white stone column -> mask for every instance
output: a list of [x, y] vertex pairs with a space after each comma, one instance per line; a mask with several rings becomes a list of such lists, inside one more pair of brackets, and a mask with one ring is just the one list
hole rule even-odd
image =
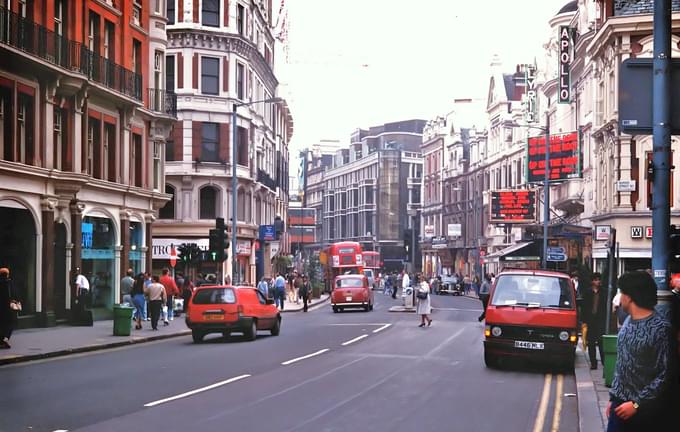
[[121, 257], [121, 253], [123, 246], [119, 244], [114, 247], [114, 270], [111, 283], [113, 287], [113, 304], [120, 304], [120, 281]]
[[[631, 158], [635, 156], [631, 154], [631, 146], [632, 140], [630, 135], [621, 135], [619, 139], [619, 176], [620, 180], [632, 180], [632, 164]], [[618, 207], [621, 209], [632, 210], [631, 192], [619, 192], [620, 196], [620, 203]], [[640, 191], [639, 180], [636, 186]]]

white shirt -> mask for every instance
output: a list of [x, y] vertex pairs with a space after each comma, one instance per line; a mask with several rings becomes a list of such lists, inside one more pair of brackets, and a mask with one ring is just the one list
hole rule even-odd
[[77, 288], [89, 290], [90, 288], [89, 282], [87, 278], [83, 275], [82, 274], [78, 274], [75, 284], [76, 283]]
[[402, 288], [404, 288], [410, 286], [410, 279], [407, 273], [406, 272], [403, 276], [402, 281]]

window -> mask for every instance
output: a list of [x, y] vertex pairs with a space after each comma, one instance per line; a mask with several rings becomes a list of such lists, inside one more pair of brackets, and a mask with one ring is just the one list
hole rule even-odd
[[132, 183], [134, 186], [141, 187], [143, 186], [143, 170], [144, 162], [142, 142], [142, 136], [138, 134], [133, 134], [132, 147], [132, 159], [133, 163], [132, 166], [134, 166]]
[[154, 152], [153, 155], [153, 188], [155, 191], [159, 191], [163, 182], [163, 178], [162, 163], [162, 144], [159, 142], [154, 142], [153, 145]]
[[[169, 25], [175, 24], [176, 16], [175, 18], [176, 13], [175, 4], [176, 0], [167, 0], [166, 9], [166, 13], [168, 24]], [[184, 0], [180, 0], [178, 1], [182, 1]]]
[[165, 193], [171, 195], [171, 199], [159, 210], [159, 219], [175, 219], [175, 189], [169, 185], [165, 185]]
[[173, 92], [175, 91], [175, 55], [167, 55], [166, 58], [166, 70], [165, 79], [166, 77], [165, 87], [166, 91]]
[[245, 193], [243, 189], [239, 189], [237, 195], [237, 220], [240, 221], [245, 221], [246, 215], [245, 206], [246, 208], [246, 197]]
[[85, 169], [88, 175], [99, 178], [101, 175], [99, 164], [101, 160], [101, 153], [100, 149], [101, 139], [100, 121], [94, 118], [90, 117], [88, 123], [88, 134]]
[[107, 179], [111, 182], [116, 182], [118, 181], [116, 165], [117, 167], [116, 128], [114, 124], [104, 123], [104, 153], [105, 159], [103, 165], [105, 171], [103, 174], [103, 178]]
[[63, 144], [64, 133], [62, 124], [63, 120], [63, 110], [55, 106], [54, 111], [54, 118], [53, 122], [54, 124], [53, 128], [54, 132], [53, 137], [53, 163], [54, 169], [58, 170], [62, 170], [63, 147], [64, 143]]
[[98, 45], [99, 39], [99, 15], [91, 11], [89, 15], [88, 48], [98, 54], [100, 50]]
[[170, 134], [170, 136], [166, 141], [165, 157], [165, 161], [175, 161], [175, 154], [176, 144], [173, 137], [173, 134]]
[[218, 128], [218, 123], [207, 123], [203, 122], [202, 127], [201, 160], [208, 162], [219, 162]]
[[159, 14], [161, 13], [162, 5], [162, 0], [154, 0], [154, 10], [155, 14]]
[[141, 27], [142, 8], [141, 4], [139, 4], [137, 0], [135, 0], [133, 4], [133, 8], [132, 21], [133, 24], [139, 27]]
[[202, 93], [215, 95], [219, 94], [219, 58], [201, 57], [201, 89]]
[[237, 28], [239, 35], [244, 36], [245, 31], [245, 10], [243, 6], [244, 5], [238, 4], [237, 7]]
[[202, 0], [202, 24], [206, 26], [219, 27], [219, 15], [220, 9], [219, 0]]
[[237, 65], [237, 98], [241, 100], [243, 100], [245, 91], [244, 86], [245, 85], [244, 78], [244, 65], [239, 63]]
[[239, 126], [237, 131], [238, 137], [238, 145], [237, 152], [238, 150], [238, 155], [237, 161], [238, 165], [249, 166], [249, 158], [248, 154], [249, 148], [249, 138], [248, 129]]
[[216, 213], [217, 203], [217, 193], [216, 189], [210, 186], [206, 186], [200, 190], [199, 219], [215, 219], [217, 212]]
[[133, 50], [132, 54], [133, 56], [132, 61], [133, 71], [141, 75], [142, 59], [141, 51], [142, 49], [142, 45], [140, 41], [133, 39]]

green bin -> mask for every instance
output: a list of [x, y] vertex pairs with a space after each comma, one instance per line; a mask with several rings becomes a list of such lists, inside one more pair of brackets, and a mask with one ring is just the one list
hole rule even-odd
[[113, 336], [130, 336], [131, 332], [131, 324], [133, 312], [135, 308], [119, 305], [114, 305], [113, 308], [114, 321], [113, 326]]
[[616, 367], [617, 353], [617, 335], [602, 335], [603, 343], [603, 349], [605, 357], [604, 368], [604, 374], [605, 384], [607, 387], [611, 387]]

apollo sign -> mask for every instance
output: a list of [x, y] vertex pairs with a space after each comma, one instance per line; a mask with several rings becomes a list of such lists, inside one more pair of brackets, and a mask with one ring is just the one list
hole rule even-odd
[[537, 91], [536, 88], [536, 73], [537, 69], [535, 65], [526, 64], [525, 67], [525, 83], [526, 87], [525, 102], [525, 121], [528, 123], [534, 123], [538, 121]]
[[560, 26], [559, 31], [559, 63], [558, 67], [559, 73], [559, 95], [558, 102], [563, 104], [571, 102], [571, 89], [570, 70], [572, 46], [572, 31], [571, 27], [565, 26]]

